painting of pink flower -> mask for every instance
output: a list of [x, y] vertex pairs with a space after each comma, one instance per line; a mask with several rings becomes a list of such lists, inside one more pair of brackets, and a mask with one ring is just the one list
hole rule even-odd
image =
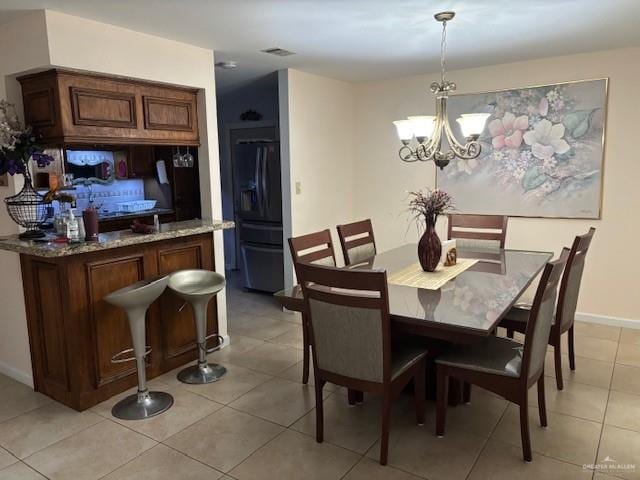
[[552, 124], [548, 119], [543, 119], [534, 125], [533, 129], [528, 131], [524, 135], [524, 140], [527, 145], [531, 146], [531, 152], [537, 158], [543, 160], [551, 158], [555, 154], [563, 154], [569, 151], [570, 147], [565, 139], [564, 141], [565, 127], [562, 123]]
[[522, 143], [524, 132], [529, 128], [529, 119], [527, 115], [523, 115], [516, 117], [512, 112], [506, 112], [501, 119], [495, 119], [489, 123], [489, 131], [492, 137], [492, 144], [495, 149], [500, 149], [504, 148], [515, 149], [519, 148]]

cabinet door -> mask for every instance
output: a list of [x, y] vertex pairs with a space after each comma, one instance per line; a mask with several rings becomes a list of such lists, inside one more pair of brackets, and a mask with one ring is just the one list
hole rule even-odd
[[144, 255], [142, 253], [86, 263], [85, 268], [87, 279], [90, 321], [94, 332], [95, 350], [95, 356], [96, 388], [136, 372], [135, 362], [111, 363], [112, 356], [125, 349], [132, 348], [131, 335], [126, 315], [123, 309], [112, 305], [104, 301], [104, 297], [109, 293], [137, 282], [145, 277], [144, 266]]
[[38, 390], [57, 394], [59, 397], [66, 398], [73, 389], [69, 377], [69, 353], [67, 348], [66, 337], [68, 333], [65, 317], [64, 305], [66, 292], [63, 287], [59, 269], [56, 264], [37, 260], [27, 260], [21, 255], [23, 277], [25, 288], [25, 292], [29, 297], [25, 303], [27, 314], [34, 373], [34, 382]]
[[150, 178], [155, 177], [155, 164], [153, 160], [152, 146], [142, 146], [131, 146], [129, 153], [128, 174], [129, 178]]
[[[161, 320], [160, 325], [164, 356], [164, 361], [176, 367], [195, 357], [196, 351], [195, 341], [196, 335], [193, 312], [190, 304], [183, 307], [184, 301], [167, 289], [160, 299]], [[185, 269], [213, 269], [212, 252], [212, 240], [204, 236], [186, 244], [158, 246], [158, 271], [161, 276]], [[215, 296], [209, 304], [207, 334], [217, 333], [217, 312]]]
[[194, 131], [195, 117], [195, 97], [183, 100], [164, 97], [145, 96], [143, 97], [145, 129], [152, 130]]
[[104, 90], [71, 87], [72, 116], [74, 125], [128, 128], [136, 128], [136, 94]]

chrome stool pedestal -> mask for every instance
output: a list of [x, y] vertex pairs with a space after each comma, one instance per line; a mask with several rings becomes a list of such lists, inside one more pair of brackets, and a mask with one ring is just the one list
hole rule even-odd
[[[190, 303], [194, 311], [196, 331], [196, 342], [198, 350], [198, 361], [196, 365], [189, 366], [178, 373], [177, 377], [182, 383], [193, 384], [204, 384], [218, 381], [226, 372], [226, 368], [220, 365], [207, 363], [207, 354], [220, 349], [225, 339], [217, 334], [206, 336], [207, 318], [207, 308], [210, 301], [225, 285], [225, 280], [223, 276], [212, 271], [195, 269], [180, 271], [170, 275], [168, 286], [172, 291], [186, 302]], [[218, 345], [207, 350], [207, 340], [214, 337], [218, 339]]]
[[[136, 360], [138, 383], [138, 390], [136, 394], [129, 395], [114, 406], [111, 412], [114, 417], [126, 420], [139, 420], [152, 417], [162, 413], [170, 408], [173, 404], [173, 397], [165, 392], [149, 391], [146, 384], [146, 371], [145, 358], [152, 350], [146, 347], [146, 334], [145, 321], [147, 309], [164, 291], [169, 281], [168, 277], [156, 278], [158, 279], [143, 280], [111, 293], [103, 298], [106, 302], [122, 308], [126, 311], [131, 332], [133, 348], [122, 351], [112, 357], [111, 362], [118, 363]], [[121, 358], [126, 353], [133, 353], [133, 357]]]

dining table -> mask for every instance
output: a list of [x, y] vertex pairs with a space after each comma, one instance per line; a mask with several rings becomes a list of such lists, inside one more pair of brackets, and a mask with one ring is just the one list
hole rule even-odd
[[[551, 252], [492, 248], [471, 249], [457, 248], [457, 260], [469, 259], [476, 262], [437, 289], [422, 288], [389, 282], [388, 289], [392, 335], [396, 337], [404, 335], [408, 338], [419, 339], [436, 355], [452, 344], [468, 344], [481, 341], [488, 336], [494, 334], [499, 323], [538, 276], [552, 256]], [[378, 254], [363, 262], [342, 268], [368, 270], [386, 270], [388, 278], [418, 262], [416, 244], [407, 244]], [[301, 313], [305, 324], [305, 303], [301, 287], [296, 285], [278, 292], [274, 295], [284, 308]], [[457, 403], [456, 394], [451, 396], [452, 403]], [[451, 268], [440, 265], [440, 269]]]

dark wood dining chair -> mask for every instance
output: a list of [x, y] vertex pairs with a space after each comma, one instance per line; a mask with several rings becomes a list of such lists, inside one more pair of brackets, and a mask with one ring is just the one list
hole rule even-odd
[[[561, 337], [566, 332], [568, 336], [568, 353], [570, 369], [575, 371], [574, 325], [575, 315], [586, 257], [596, 229], [592, 227], [586, 234], [576, 236], [572, 245], [564, 272], [561, 281], [554, 321], [550, 333], [548, 343], [554, 347], [554, 357], [556, 381], [558, 390], [563, 390], [563, 382], [561, 348]], [[516, 304], [508, 313], [499, 325], [507, 329], [507, 337], [512, 338], [515, 331], [525, 333], [532, 306], [525, 301]]]
[[318, 442], [323, 442], [323, 386], [329, 382], [358, 391], [382, 395], [382, 422], [380, 452], [380, 463], [385, 466], [387, 461], [392, 402], [410, 381], [414, 380], [417, 423], [423, 424], [425, 416], [425, 349], [405, 344], [397, 348], [392, 347], [387, 279], [386, 271], [347, 270], [299, 263], [298, 270], [309, 317], [309, 329], [312, 348], [316, 399], [316, 438]]
[[544, 384], [544, 363], [549, 334], [553, 320], [558, 285], [570, 251], [565, 248], [558, 259], [547, 263], [538, 286], [526, 330], [524, 344], [507, 338], [491, 336], [476, 344], [456, 347], [436, 359], [437, 375], [436, 435], [443, 436], [445, 432], [448, 378], [452, 377], [469, 384], [473, 384], [497, 394], [519, 406], [523, 456], [525, 461], [531, 461], [532, 457], [529, 430], [528, 401], [528, 390], [537, 383], [540, 422], [543, 427], [547, 426]]
[[[296, 237], [289, 238], [288, 241], [298, 281], [300, 281], [298, 266], [301, 263], [308, 263], [331, 266], [336, 266], [335, 252], [330, 231], [328, 229], [321, 231], [312, 233]], [[302, 316], [303, 342], [303, 373], [302, 384], [308, 384], [310, 365], [310, 349], [309, 336], [308, 332], [306, 315], [303, 311]]]
[[474, 215], [450, 214], [448, 217], [448, 239], [456, 239], [457, 248], [484, 249], [498, 250], [505, 247], [505, 243], [507, 231], [508, 220], [508, 216], [490, 215]]
[[376, 247], [371, 220], [367, 219], [361, 221], [337, 226], [338, 233], [344, 258], [345, 265], [353, 265], [369, 259], [376, 254]]

